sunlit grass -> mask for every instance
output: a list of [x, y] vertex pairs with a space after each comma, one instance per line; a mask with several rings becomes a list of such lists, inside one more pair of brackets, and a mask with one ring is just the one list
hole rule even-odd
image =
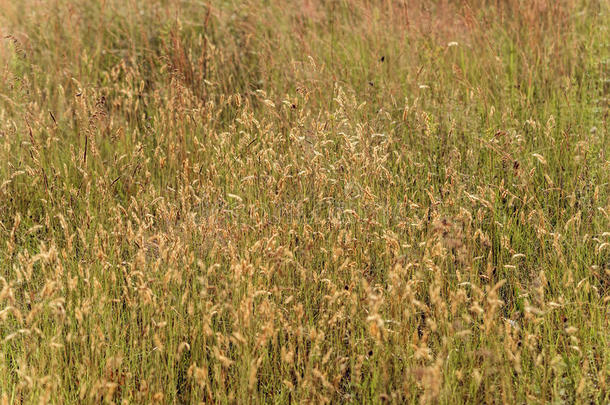
[[608, 3], [603, 1], [395, 1], [335, 0], [266, 1], [0, 0], [0, 398], [7, 403], [268, 403], [301, 402], [328, 403], [607, 403], [610, 365], [610, 141], [608, 135]]

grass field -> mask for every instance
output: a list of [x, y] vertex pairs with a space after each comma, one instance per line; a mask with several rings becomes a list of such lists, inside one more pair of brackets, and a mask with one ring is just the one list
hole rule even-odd
[[610, 88], [610, 3], [605, 0], [292, 0], [0, 0], [0, 404], [63, 403], [284, 403], [561, 404], [610, 402], [610, 138], [607, 125]]

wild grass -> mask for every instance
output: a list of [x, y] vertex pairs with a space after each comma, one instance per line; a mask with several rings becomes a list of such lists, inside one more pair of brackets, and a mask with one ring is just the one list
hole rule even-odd
[[531, 1], [505, 0], [418, 1], [322, 0], [275, 1], [0, 0], [0, 403], [385, 403], [608, 403], [610, 399], [610, 140], [608, 135], [609, 3], [592, 0]]

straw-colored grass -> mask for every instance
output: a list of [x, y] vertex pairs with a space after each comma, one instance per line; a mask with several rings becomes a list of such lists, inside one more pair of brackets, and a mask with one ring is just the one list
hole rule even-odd
[[0, 403], [473, 403], [608, 403], [610, 399], [610, 143], [608, 128], [610, 8], [605, 0], [461, 0], [457, 1], [279, 0], [0, 0]]

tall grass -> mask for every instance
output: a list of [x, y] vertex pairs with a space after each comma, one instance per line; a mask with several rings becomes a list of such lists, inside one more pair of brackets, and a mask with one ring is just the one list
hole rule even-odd
[[3, 403], [295, 403], [607, 403], [610, 399], [610, 168], [608, 127], [609, 3], [595, 0], [530, 1], [506, 0], [418, 1], [322, 0], [274, 1], [0, 0], [0, 397]]

